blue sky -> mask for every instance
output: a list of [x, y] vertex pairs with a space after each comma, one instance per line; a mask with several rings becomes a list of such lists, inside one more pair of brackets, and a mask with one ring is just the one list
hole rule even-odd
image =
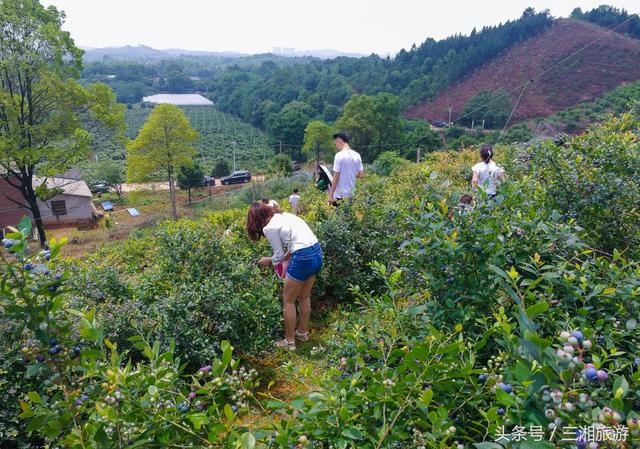
[[[476, 1], [390, 0], [184, 0], [44, 0], [43, 4], [53, 4], [67, 13], [66, 29], [70, 31], [78, 45], [89, 47], [117, 46], [142, 44], [161, 49], [166, 48], [254, 53], [267, 52], [276, 47], [293, 47], [298, 50], [335, 49], [347, 52], [388, 54], [424, 41], [428, 37], [439, 39], [455, 33], [469, 33], [475, 25], [479, 28], [518, 17], [526, 7], [531, 6], [539, 10], [549, 8], [554, 16], [567, 16], [576, 5], [588, 10], [606, 1], [568, 0], [492, 0]], [[640, 3], [636, 0], [612, 0], [607, 3], [636, 13], [640, 12]]]

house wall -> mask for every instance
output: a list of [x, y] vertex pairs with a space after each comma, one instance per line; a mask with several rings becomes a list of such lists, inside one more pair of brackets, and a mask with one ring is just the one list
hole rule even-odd
[[25, 214], [28, 215], [27, 211], [21, 208], [10, 200], [13, 199], [20, 202], [25, 202], [19, 190], [10, 185], [4, 178], [0, 178], [0, 228], [4, 229], [8, 226], [13, 226], [17, 225]]
[[[60, 194], [45, 202], [38, 201], [40, 210], [43, 220], [44, 225], [48, 227], [52, 226], [69, 225], [92, 222], [93, 216], [93, 209], [91, 206], [91, 199], [87, 197], [61, 194]], [[57, 216], [52, 215], [51, 201], [65, 200], [67, 213], [68, 214]]]

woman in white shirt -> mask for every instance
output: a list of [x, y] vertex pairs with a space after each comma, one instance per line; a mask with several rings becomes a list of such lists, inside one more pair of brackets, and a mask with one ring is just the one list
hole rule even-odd
[[475, 191], [479, 185], [487, 194], [490, 198], [494, 198], [497, 194], [497, 187], [500, 181], [504, 180], [504, 172], [503, 168], [497, 165], [492, 159], [494, 152], [492, 146], [488, 144], [483, 144], [480, 151], [482, 162], [475, 164], [472, 168], [473, 175], [472, 180], [472, 187]]
[[[247, 232], [251, 240], [256, 241], [264, 236], [269, 240], [274, 252], [271, 257], [262, 257], [257, 263], [264, 268], [288, 260], [283, 295], [283, 313], [285, 328], [285, 338], [275, 343], [278, 347], [295, 350], [295, 340], [307, 341], [309, 337], [307, 326], [309, 320], [311, 307], [310, 296], [317, 275], [321, 270], [323, 262], [323, 254], [318, 240], [304, 220], [292, 214], [282, 212], [279, 208], [275, 208], [265, 204], [256, 203], [249, 208], [247, 220]], [[299, 300], [299, 315], [296, 328], [296, 300]]]

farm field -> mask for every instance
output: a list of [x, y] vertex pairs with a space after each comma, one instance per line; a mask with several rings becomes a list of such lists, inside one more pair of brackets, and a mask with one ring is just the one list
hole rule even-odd
[[[244, 229], [246, 206], [205, 213], [197, 218], [157, 223], [78, 258], [71, 248], [52, 242], [51, 255], [23, 255], [20, 242], [4, 250], [5, 297], [27, 302], [51, 318], [46, 335], [38, 336], [39, 322], [10, 311], [7, 329], [23, 321], [29, 330], [17, 340], [5, 340], [3, 354], [22, 351], [20, 357], [5, 359], [15, 377], [28, 370], [29, 376], [0, 387], [0, 395], [25, 397], [22, 402], [10, 401], [4, 416], [21, 413], [23, 421], [2, 420], [2, 425], [31, 442], [86, 441], [125, 438], [128, 445], [168, 441], [218, 448], [239, 447], [449, 448], [566, 448], [557, 432], [586, 428], [624, 428], [632, 445], [640, 433], [640, 366], [638, 318], [640, 223], [637, 219], [638, 190], [634, 188], [640, 168], [640, 117], [628, 113], [591, 128], [587, 134], [532, 146], [500, 146], [496, 158], [509, 175], [495, 201], [478, 194], [473, 208], [459, 208], [459, 196], [468, 190], [470, 167], [478, 160], [475, 152], [435, 152], [421, 164], [401, 164], [387, 176], [370, 175], [360, 184], [355, 199], [337, 210], [326, 205], [324, 193], [303, 189], [304, 215], [322, 244], [326, 262], [313, 295], [312, 338], [293, 353], [273, 349], [273, 341], [281, 335], [281, 284], [270, 270], [259, 270], [255, 260], [270, 252], [267, 242], [250, 243]], [[506, 445], [500, 438], [517, 427], [540, 429], [544, 442]], [[46, 262], [57, 277], [23, 266]], [[87, 374], [70, 385], [66, 378], [78, 370]], [[598, 447], [621, 448], [626, 446], [605, 443]]]
[[[203, 166], [208, 173], [217, 160], [226, 160], [232, 166], [234, 145], [236, 149], [236, 164], [238, 169], [247, 169], [255, 171], [264, 170], [274, 153], [273, 149], [268, 146], [266, 135], [256, 128], [228, 114], [221, 112], [213, 106], [181, 106], [191, 123], [200, 136], [195, 146], [198, 152], [197, 159]], [[120, 143], [115, 141], [109, 132], [99, 133], [93, 146], [95, 155], [98, 159], [112, 159], [124, 161], [126, 152], [124, 146]], [[144, 124], [152, 108], [145, 108], [135, 107], [126, 111], [125, 117], [127, 138], [134, 139]]]

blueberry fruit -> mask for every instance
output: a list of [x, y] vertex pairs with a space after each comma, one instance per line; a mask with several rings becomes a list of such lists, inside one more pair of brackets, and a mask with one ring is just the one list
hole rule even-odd
[[497, 410], [497, 414], [501, 416], [505, 414], [505, 409], [503, 408], [498, 408]]
[[52, 347], [55, 346], [59, 344], [59, 340], [57, 338], [53, 338], [49, 341], [49, 345]]
[[81, 348], [77, 346], [73, 348], [73, 355], [74, 357], [78, 357], [81, 353]]
[[45, 360], [45, 356], [41, 354], [38, 354], [36, 357], [36, 361], [40, 363], [43, 363]]
[[587, 380], [591, 381], [595, 381], [597, 378], [597, 371], [595, 368], [589, 367], [590, 368], [586, 368], [584, 372], [584, 376]]
[[487, 381], [488, 379], [488, 375], [486, 374], [480, 374], [478, 377], [479, 382], [483, 383]]
[[34, 265], [32, 263], [28, 263], [24, 265], [23, 266], [23, 270], [29, 271], [33, 269]]
[[505, 383], [501, 383], [497, 385], [500, 389], [509, 394], [510, 393], [513, 391], [512, 386], [509, 384]]
[[582, 343], [584, 339], [583, 333], [579, 330], [575, 330], [571, 335], [572, 336], [580, 343]]
[[60, 351], [60, 347], [56, 345], [52, 347], [48, 350], [49, 354], [55, 355], [59, 353]]
[[633, 361], [632, 365], [634, 369], [637, 369], [640, 364], [640, 358], [635, 358]]
[[238, 409], [236, 405], [232, 405], [231, 408], [234, 413], [237, 413]]
[[47, 287], [50, 292], [56, 292], [58, 287], [56, 286], [58, 285], [51, 285]]

